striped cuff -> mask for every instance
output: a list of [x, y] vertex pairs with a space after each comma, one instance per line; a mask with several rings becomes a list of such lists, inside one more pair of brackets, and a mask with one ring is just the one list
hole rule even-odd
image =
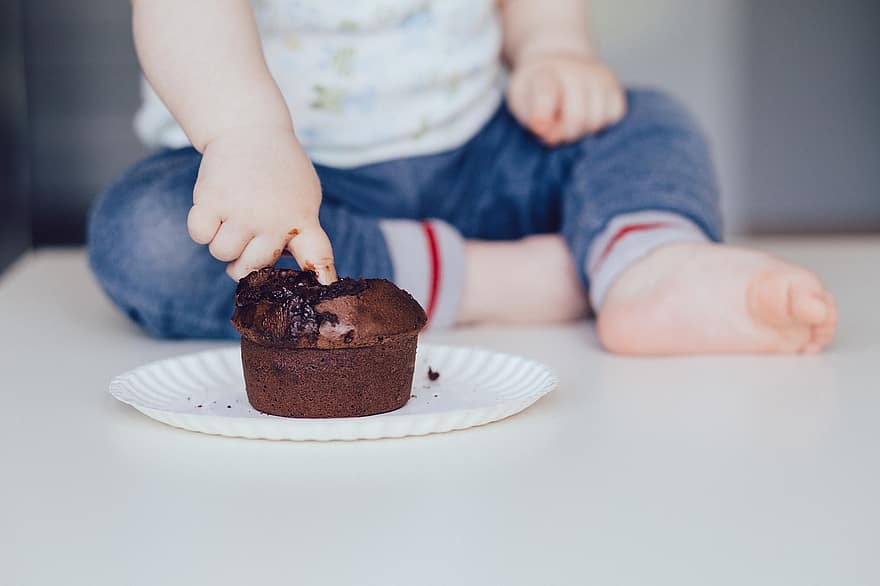
[[451, 225], [439, 220], [420, 221], [402, 220], [383, 220], [380, 224], [393, 265], [395, 284], [408, 292], [422, 305], [428, 316], [428, 328], [447, 328], [454, 324], [458, 312], [464, 281], [464, 239]]
[[620, 215], [613, 218], [591, 244], [587, 257], [586, 270], [590, 286], [589, 297], [594, 311], [598, 312], [609, 289], [618, 276], [634, 262], [660, 246], [676, 242], [697, 242], [709, 240], [701, 228], [685, 217], [673, 213], [654, 211], [644, 211]]

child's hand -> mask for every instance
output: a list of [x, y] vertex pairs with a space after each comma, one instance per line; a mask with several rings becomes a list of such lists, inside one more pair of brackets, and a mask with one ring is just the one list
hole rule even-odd
[[575, 141], [586, 135], [595, 133], [621, 120], [627, 111], [624, 88], [610, 68], [597, 59], [573, 55], [553, 54], [542, 56], [535, 56], [519, 64], [513, 71], [508, 94], [509, 107], [519, 122], [536, 134], [542, 141], [549, 145]]
[[319, 223], [318, 213], [321, 200], [321, 189], [315, 170], [290, 128], [262, 127], [237, 129], [221, 135], [206, 144], [193, 196], [194, 203], [188, 218], [189, 233], [195, 242], [209, 245], [210, 253], [219, 260], [230, 262], [226, 272], [236, 281], [254, 270], [275, 264], [285, 248], [289, 249], [302, 268], [315, 270], [320, 281], [326, 284], [336, 279], [331, 243]]

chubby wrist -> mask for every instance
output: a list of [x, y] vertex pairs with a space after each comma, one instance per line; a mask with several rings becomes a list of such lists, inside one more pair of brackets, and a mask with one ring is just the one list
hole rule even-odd
[[573, 58], [589, 60], [597, 59], [598, 57], [594, 49], [585, 39], [577, 38], [562, 38], [555, 39], [542, 39], [533, 41], [524, 45], [511, 58], [511, 65], [515, 68], [527, 63], [557, 57]]
[[244, 143], [250, 143], [254, 141], [266, 142], [279, 139], [291, 140], [299, 146], [299, 142], [295, 134], [293, 127], [290, 123], [256, 123], [231, 126], [218, 130], [208, 136], [198, 145], [194, 143], [195, 149], [202, 153], [213, 143], [232, 140]]

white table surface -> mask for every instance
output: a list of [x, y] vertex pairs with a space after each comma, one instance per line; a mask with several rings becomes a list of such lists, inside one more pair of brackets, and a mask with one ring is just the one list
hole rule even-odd
[[842, 327], [833, 348], [822, 356], [629, 359], [602, 353], [589, 323], [542, 329], [482, 328], [426, 335], [431, 342], [480, 345], [525, 355], [548, 363], [562, 377], [559, 389], [519, 416], [480, 428], [426, 437], [347, 443], [287, 443], [211, 437], [164, 426], [113, 400], [106, 391], [111, 376], [147, 361], [211, 347], [219, 343], [161, 342], [143, 336], [109, 305], [90, 278], [82, 251], [47, 251], [29, 255], [0, 278], [0, 373], [0, 584], [167, 585], [171, 584], [506, 585], [880, 585], [880, 238], [762, 241], [757, 244], [816, 268], [838, 295]]

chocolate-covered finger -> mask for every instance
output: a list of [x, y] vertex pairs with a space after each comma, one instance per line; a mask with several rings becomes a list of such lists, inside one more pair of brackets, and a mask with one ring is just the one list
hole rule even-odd
[[263, 236], [258, 236], [251, 240], [238, 258], [227, 267], [227, 274], [235, 280], [239, 280], [255, 270], [274, 265], [282, 254], [283, 246], [276, 241]]
[[302, 227], [287, 245], [301, 269], [314, 271], [319, 281], [325, 285], [334, 282], [337, 278], [332, 248], [329, 238], [320, 226], [316, 224], [314, 226]]

